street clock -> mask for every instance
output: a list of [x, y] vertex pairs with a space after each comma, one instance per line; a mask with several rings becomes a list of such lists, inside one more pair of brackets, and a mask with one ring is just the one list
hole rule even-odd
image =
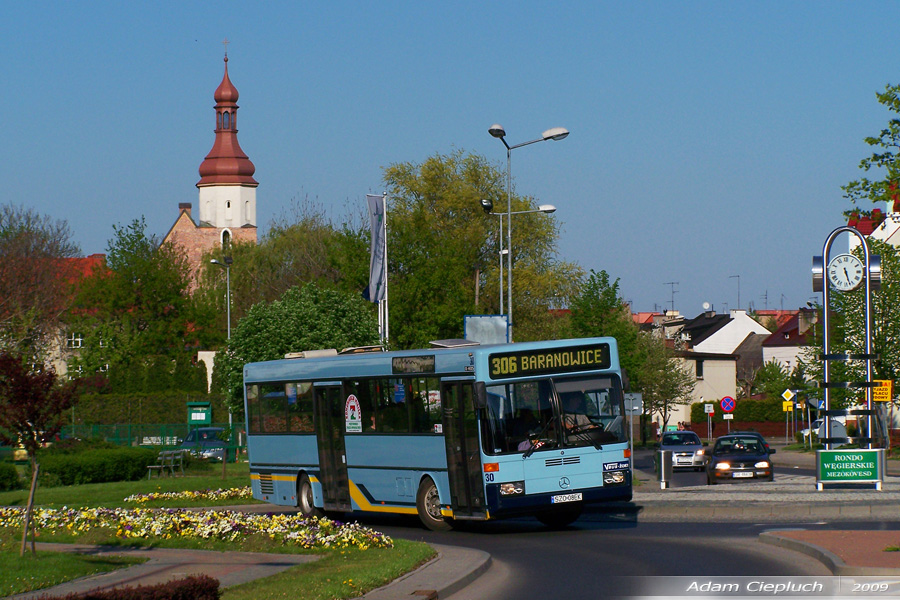
[[863, 282], [864, 270], [862, 261], [857, 257], [851, 254], [840, 254], [831, 260], [828, 266], [827, 273], [828, 279], [834, 288], [840, 291], [850, 291], [856, 288]]

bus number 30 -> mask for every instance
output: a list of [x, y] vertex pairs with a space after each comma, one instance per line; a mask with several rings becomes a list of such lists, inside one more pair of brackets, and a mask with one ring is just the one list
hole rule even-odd
[[485, 481], [488, 482], [493, 482], [494, 480], [494, 473], [486, 473], [485, 476]]

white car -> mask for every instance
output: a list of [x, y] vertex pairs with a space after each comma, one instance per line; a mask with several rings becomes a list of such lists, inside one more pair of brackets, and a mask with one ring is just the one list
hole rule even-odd
[[[811, 428], [803, 429], [800, 432], [804, 440], [805, 440], [809, 437], [810, 429], [821, 439], [825, 437], [825, 423], [824, 419], [817, 419], [812, 424]], [[847, 437], [847, 433], [845, 425], [836, 419], [831, 419], [831, 437]]]

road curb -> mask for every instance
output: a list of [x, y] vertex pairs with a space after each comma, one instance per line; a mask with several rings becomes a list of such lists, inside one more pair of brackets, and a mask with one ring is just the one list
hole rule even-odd
[[365, 600], [394, 600], [411, 598], [435, 600], [439, 598], [445, 598], [461, 590], [474, 581], [489, 568], [492, 560], [489, 553], [471, 548], [451, 546], [429, 543], [439, 553], [435, 558], [413, 571], [393, 581], [362, 596]]
[[817, 560], [826, 566], [835, 576], [900, 576], [900, 569], [893, 568], [854, 566], [848, 565], [839, 557], [826, 549], [814, 544], [793, 539], [770, 532], [764, 532], [759, 535], [760, 542], [803, 553]]

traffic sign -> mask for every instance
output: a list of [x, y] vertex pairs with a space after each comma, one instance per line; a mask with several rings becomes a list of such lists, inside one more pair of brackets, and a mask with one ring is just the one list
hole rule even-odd
[[714, 405], [711, 403], [707, 403], [705, 404], [704, 405], [704, 410], [706, 414], [714, 414]]
[[721, 399], [720, 405], [723, 411], [727, 413], [731, 413], [735, 408], [735, 399], [729, 396], [726, 396]]
[[823, 400], [819, 400], [818, 403], [817, 409], [820, 410], [824, 410], [825, 408], [825, 401]]
[[626, 411], [627, 414], [641, 414], [643, 410], [642, 393], [626, 393], [624, 395]]
[[735, 415], [728, 413], [730, 414], [725, 414], [723, 415], [723, 419], [728, 420], [733, 420], [734, 416]]
[[782, 397], [787, 401], [791, 401], [796, 394], [791, 390], [787, 389], [782, 393]]
[[879, 386], [873, 388], [873, 401], [880, 402], [890, 402], [892, 394], [892, 380], [877, 380], [874, 382], [879, 384]]
[[789, 401], [784, 401], [783, 404], [783, 412], [789, 412], [793, 411], [793, 403]]

